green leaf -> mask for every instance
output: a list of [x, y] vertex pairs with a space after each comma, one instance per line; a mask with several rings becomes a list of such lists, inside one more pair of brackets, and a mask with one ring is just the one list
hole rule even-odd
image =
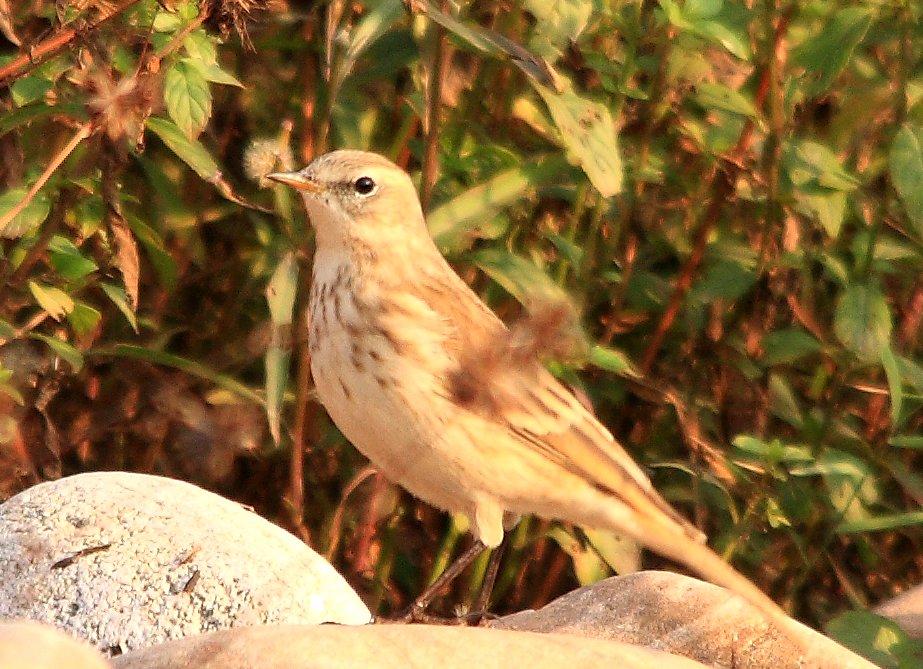
[[857, 521], [869, 518], [868, 506], [877, 502], [879, 497], [875, 475], [868, 463], [858, 457], [837, 449], [828, 448], [817, 458], [816, 469], [821, 475], [828, 490], [830, 503], [845, 521]]
[[837, 304], [834, 319], [834, 332], [843, 344], [865, 362], [869, 362], [879, 359], [883, 350], [889, 345], [892, 326], [891, 314], [883, 296], [877, 288], [865, 285], [849, 285], [841, 296]]
[[849, 7], [836, 12], [832, 18], [823, 21], [819, 35], [814, 31], [807, 31], [804, 42], [792, 53], [792, 64], [806, 68], [809, 79], [813, 80], [807, 91], [807, 96], [812, 97], [827, 90], [832, 84], [835, 78], [849, 63], [855, 49], [862, 41], [871, 23], [872, 13], [869, 9], [858, 7]]
[[794, 394], [789, 384], [784, 377], [778, 374], [771, 374], [768, 383], [770, 412], [795, 427], [801, 428], [804, 422], [803, 416]]
[[42, 334], [33, 332], [29, 334], [29, 337], [43, 342], [51, 348], [53, 352], [69, 364], [75, 373], [82, 369], [84, 359], [82, 354], [78, 350], [68, 343], [59, 339]]
[[559, 58], [564, 50], [579, 37], [586, 27], [594, 9], [592, 0], [524, 0], [522, 7], [536, 18], [536, 23], [529, 41], [529, 48], [542, 57], [552, 60]]
[[827, 623], [825, 630], [828, 635], [846, 647], [870, 660], [880, 667], [909, 669], [919, 667], [918, 644], [895, 622], [885, 617], [866, 611], [846, 611]]
[[[15, 239], [34, 232], [47, 217], [50, 211], [50, 200], [40, 191], [21, 211], [0, 229], [0, 238]], [[27, 196], [28, 190], [24, 188], [14, 188], [0, 196], [0, 219], [4, 218]]]
[[904, 124], [897, 133], [892, 144], [889, 159], [889, 168], [891, 180], [918, 235], [923, 237], [923, 126], [916, 124]]
[[118, 286], [104, 282], [100, 282], [100, 287], [113, 303], [125, 317], [135, 332], [138, 333], [138, 325], [135, 313], [129, 304], [125, 290]]
[[602, 369], [618, 374], [625, 374], [631, 376], [638, 376], [625, 352], [619, 350], [601, 345], [594, 345], [590, 351], [589, 362], [593, 365]]
[[46, 311], [53, 318], [59, 321], [74, 309], [74, 303], [71, 297], [61, 290], [55, 287], [29, 280], [28, 284], [30, 291], [40, 307]]
[[241, 397], [262, 405], [264, 400], [256, 393], [230, 376], [216, 372], [202, 364], [192, 360], [164, 352], [133, 345], [123, 344], [118, 344], [112, 347], [103, 348], [93, 351], [93, 356], [111, 356], [137, 359], [174, 368], [211, 382], [220, 387]]
[[846, 211], [847, 199], [846, 193], [841, 191], [833, 191], [826, 189], [814, 191], [810, 189], [800, 189], [795, 193], [797, 200], [811, 212], [828, 235], [834, 239], [838, 237]]
[[17, 78], [10, 87], [11, 96], [14, 104], [18, 107], [22, 107], [42, 98], [53, 88], [53, 82], [42, 76], [36, 75]]
[[690, 296], [701, 303], [710, 303], [718, 299], [737, 300], [748, 292], [759, 278], [754, 270], [732, 260], [719, 260], [708, 267], [703, 277], [693, 288]]
[[923, 511], [912, 511], [864, 517], [841, 523], [836, 529], [837, 534], [859, 534], [876, 531], [889, 531], [909, 527], [923, 526]]
[[289, 252], [282, 259], [274, 271], [266, 290], [267, 301], [269, 305], [272, 325], [272, 339], [265, 358], [266, 382], [265, 381], [267, 419], [274, 442], [278, 444], [281, 438], [280, 424], [283, 401], [288, 380], [291, 352], [291, 325], [293, 321], [295, 300], [297, 294], [299, 270], [294, 253]]
[[888, 441], [889, 444], [897, 448], [902, 448], [919, 450], [923, 450], [923, 435], [901, 435], [891, 437]]
[[751, 99], [740, 92], [720, 83], [703, 82], [696, 85], [696, 100], [704, 108], [710, 110], [715, 108], [724, 110], [751, 118], [758, 118], [759, 113]]
[[472, 260], [477, 266], [521, 303], [527, 306], [537, 301], [555, 303], [561, 301], [570, 302], [566, 292], [541, 269], [531, 261], [508, 251], [496, 248], [486, 248], [472, 255]]
[[96, 263], [82, 255], [79, 249], [69, 240], [56, 234], [48, 245], [51, 264], [59, 275], [68, 280], [78, 280], [99, 269]]
[[898, 426], [902, 406], [903, 398], [902, 376], [900, 372], [896, 357], [891, 348], [890, 343], [882, 348], [881, 353], [881, 362], [886, 374], [890, 396], [890, 413], [891, 423], [893, 427]]
[[217, 179], [220, 174], [220, 169], [203, 145], [196, 140], [190, 140], [177, 125], [165, 119], [152, 116], [147, 119], [146, 126], [158, 136], [171, 150], [203, 179], [212, 182]]
[[812, 335], [804, 331], [793, 329], [783, 329], [767, 333], [762, 342], [763, 354], [761, 361], [766, 367], [781, 364], [790, 364], [806, 356], [820, 352], [823, 348], [822, 344]]
[[532, 189], [541, 188], [567, 169], [567, 162], [559, 156], [537, 156], [529, 163], [498, 173], [487, 181], [465, 190], [459, 195], [441, 204], [427, 215], [428, 227], [438, 246], [445, 252], [457, 251], [468, 245], [470, 239], [478, 235], [478, 230], [497, 215], [497, 210], [516, 201]]
[[89, 334], [95, 331], [101, 318], [101, 314], [98, 310], [91, 306], [81, 302], [76, 302], [73, 310], [67, 314], [67, 319], [76, 334], [81, 337]]
[[559, 93], [540, 85], [534, 85], [545, 102], [560, 133], [570, 161], [581, 167], [598, 191], [606, 198], [621, 192], [623, 175], [622, 162], [617, 140], [617, 132], [610, 112], [607, 106], [580, 96], [569, 89]]
[[191, 64], [189, 59], [180, 59], [167, 70], [164, 83], [164, 101], [171, 117], [189, 140], [195, 139], [205, 127], [212, 113], [212, 99], [208, 83], [199, 68]]
[[829, 147], [814, 141], [791, 142], [784, 156], [784, 163], [789, 179], [798, 187], [810, 186], [842, 191], [853, 191], [861, 184], [860, 180], [844, 168], [841, 161]]

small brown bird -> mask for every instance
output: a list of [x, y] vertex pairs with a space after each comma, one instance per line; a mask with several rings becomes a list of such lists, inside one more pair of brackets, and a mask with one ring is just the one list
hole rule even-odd
[[405, 172], [380, 155], [356, 151], [336, 151], [319, 157], [301, 171], [267, 175], [300, 191], [317, 237], [310, 300], [311, 368], [320, 400], [342, 433], [390, 479], [436, 507], [468, 515], [474, 535], [489, 547], [497, 547], [509, 522], [524, 513], [620, 532], [739, 594], [778, 621], [788, 620], [778, 605], [703, 544], [704, 536], [670, 507], [654, 489], [645, 474], [600, 422], [542, 366], [537, 356], [517, 355], [517, 342], [506, 327], [449, 266], [430, 237], [413, 184]]

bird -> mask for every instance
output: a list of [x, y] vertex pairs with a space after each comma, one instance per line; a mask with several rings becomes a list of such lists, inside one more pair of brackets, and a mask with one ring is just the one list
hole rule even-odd
[[417, 192], [408, 173], [382, 155], [358, 150], [337, 150], [319, 156], [301, 170], [265, 175], [300, 192], [314, 232], [315, 246], [309, 302], [309, 361], [318, 397], [336, 426], [387, 478], [433, 506], [468, 517], [475, 540], [492, 549], [522, 514], [618, 532], [743, 597], [778, 624], [791, 620], [773, 600], [705, 545], [705, 536], [662, 499], [643, 470], [595, 416], [548, 371], [517, 329], [507, 327], [450, 266], [429, 234]]

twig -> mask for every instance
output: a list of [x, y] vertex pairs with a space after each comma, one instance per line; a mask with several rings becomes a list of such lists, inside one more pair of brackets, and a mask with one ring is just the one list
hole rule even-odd
[[76, 147], [82, 141], [91, 135], [95, 130], [95, 125], [93, 121], [88, 121], [79, 127], [77, 131], [65, 147], [55, 155], [40, 177], [29, 190], [23, 199], [0, 219], [0, 235], [4, 231], [9, 223], [24, 210], [51, 176]]
[[96, 21], [80, 27], [70, 28], [52, 36], [37, 46], [29, 49], [10, 63], [0, 69], [0, 86], [6, 86], [20, 76], [27, 73], [42, 63], [43, 59], [50, 58], [67, 47], [73, 41], [90, 33], [130, 7], [136, 4], [141, 0], [125, 0], [109, 13], [99, 17]]
[[[664, 341], [666, 335], [676, 318], [704, 255], [710, 231], [718, 221], [725, 205], [734, 191], [734, 177], [739, 170], [746, 152], [750, 147], [754, 126], [754, 119], [748, 119], [742, 129], [737, 143], [724, 162], [724, 168], [716, 167], [711, 180], [711, 196], [693, 236], [693, 249], [681, 272], [670, 300], [645, 352], [640, 366], [642, 374], [649, 373]], [[756, 109], [762, 108], [770, 87], [772, 76], [772, 67], [764, 67], [755, 98]], [[784, 37], [787, 31], [790, 14], [786, 14], [780, 20], [776, 28], [774, 48]]]
[[[431, 28], [434, 32], [433, 55], [427, 89], [427, 103], [425, 123], [425, 146], [423, 159], [421, 185], [421, 203], [424, 211], [428, 209], [429, 203], [439, 170], [438, 158], [442, 85], [447, 73], [449, 58], [448, 32], [440, 24], [432, 23]], [[442, 11], [447, 12], [449, 8], [447, 0], [442, 1]]]

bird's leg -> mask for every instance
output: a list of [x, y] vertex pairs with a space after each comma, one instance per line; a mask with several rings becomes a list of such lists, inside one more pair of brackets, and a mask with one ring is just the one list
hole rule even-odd
[[480, 591], [476, 600], [472, 611], [469, 615], [470, 623], [474, 625], [480, 624], [483, 619], [489, 616], [488, 610], [492, 593], [496, 582], [502, 557], [503, 556], [509, 535], [505, 533], [503, 541], [497, 548], [493, 550], [490, 556]]
[[436, 580], [421, 593], [404, 613], [398, 617], [396, 621], [409, 622], [424, 622], [428, 619], [425, 613], [426, 608], [440, 591], [448, 585], [466, 569], [487, 547], [479, 540], [475, 540], [471, 547], [443, 571]]

